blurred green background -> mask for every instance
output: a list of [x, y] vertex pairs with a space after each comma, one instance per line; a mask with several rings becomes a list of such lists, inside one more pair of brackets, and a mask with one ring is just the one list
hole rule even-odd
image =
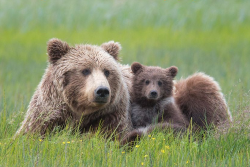
[[155, 65], [163, 67], [174, 65], [180, 69], [176, 79], [190, 75], [198, 71], [202, 71], [214, 77], [220, 84], [228, 102], [232, 112], [236, 112], [240, 107], [249, 105], [248, 95], [250, 88], [250, 66], [250, 14], [249, 10], [250, 4], [249, 0], [169, 0], [150, 0], [136, 1], [132, 0], [80, 1], [74, 0], [70, 1], [62, 0], [49, 1], [45, 0], [34, 1], [30, 0], [0, 0], [0, 111], [7, 111], [7, 116], [18, 113], [21, 109], [24, 113], [31, 97], [42, 76], [47, 63], [46, 44], [49, 39], [55, 37], [67, 41], [71, 46], [80, 43], [99, 44], [111, 40], [120, 42], [123, 48], [120, 54], [124, 64], [130, 64], [135, 61], [148, 65]]

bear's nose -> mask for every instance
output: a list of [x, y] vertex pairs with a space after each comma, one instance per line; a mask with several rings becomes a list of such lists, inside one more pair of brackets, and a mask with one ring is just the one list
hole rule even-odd
[[150, 92], [150, 98], [157, 98], [158, 95], [157, 91], [154, 90]]
[[95, 102], [106, 103], [108, 99], [110, 93], [109, 88], [101, 86], [102, 87], [99, 87], [96, 89], [94, 95], [95, 93]]
[[99, 97], [105, 97], [109, 95], [109, 89], [106, 87], [100, 87], [96, 89], [96, 95]]

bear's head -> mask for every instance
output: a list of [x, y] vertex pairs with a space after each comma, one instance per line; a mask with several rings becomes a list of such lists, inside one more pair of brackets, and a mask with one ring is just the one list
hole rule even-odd
[[63, 101], [68, 105], [73, 112], [83, 115], [87, 115], [111, 105], [116, 102], [120, 95], [120, 90], [123, 84], [123, 81], [121, 71], [117, 62], [119, 52], [121, 48], [120, 44], [112, 41], [105, 43], [100, 46], [90, 45], [77, 45], [74, 47], [70, 47], [67, 43], [57, 39], [51, 39], [48, 43], [47, 50], [49, 61], [49, 69], [53, 83], [58, 91], [58, 95], [62, 97]]
[[139, 63], [135, 62], [131, 66], [132, 71], [134, 75], [133, 80], [133, 92], [131, 96], [132, 96], [133, 101], [134, 101], [142, 105], [142, 106], [146, 106], [153, 105], [159, 101], [159, 100], [172, 96], [173, 88], [173, 80], [176, 75], [178, 71], [178, 68], [174, 66], [165, 69], [158, 67], [149, 66], [145, 66]]

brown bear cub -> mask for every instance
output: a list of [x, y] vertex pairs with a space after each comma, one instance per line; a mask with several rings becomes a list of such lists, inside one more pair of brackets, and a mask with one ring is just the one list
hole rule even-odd
[[178, 69], [174, 66], [164, 69], [159, 67], [145, 66], [140, 64], [136, 62], [131, 65], [131, 69], [134, 75], [132, 81], [131, 104], [130, 112], [133, 126], [136, 129], [141, 127], [145, 127], [153, 123], [162, 122], [167, 122], [170, 124], [176, 124], [181, 125], [185, 128], [188, 124], [188, 122], [178, 107], [175, 103], [173, 96], [173, 89], [174, 85], [173, 80], [177, 73]]
[[[175, 132], [185, 132], [187, 127], [191, 121], [193, 126], [190, 130], [194, 131], [205, 130], [209, 127], [228, 126], [232, 121], [232, 117], [223, 94], [219, 85], [213, 78], [203, 73], [196, 73], [185, 79], [173, 83], [172, 79], [176, 75], [173, 71], [171, 76], [171, 70], [168, 71], [170, 69], [174, 70], [173, 67], [168, 68], [165, 78], [169, 78], [167, 87], [162, 80], [159, 86], [159, 82], [151, 82], [154, 81], [158, 81], [164, 69], [157, 67], [146, 67], [136, 63], [131, 67], [134, 74], [134, 79], [132, 79], [132, 91], [130, 92], [132, 100], [132, 103], [130, 111], [134, 128], [138, 128], [130, 132], [121, 142], [122, 145], [135, 141], [135, 139], [147, 134], [156, 129], [162, 131], [171, 129]], [[161, 87], [162, 92], [166, 91], [168, 94], [159, 99], [163, 103], [156, 103], [152, 99], [152, 95], [148, 94], [145, 90], [151, 90], [149, 89], [145, 89], [146, 86], [150, 87], [150, 81], [153, 87], [154, 86]], [[147, 126], [153, 121], [151, 120], [160, 122], [160, 123]]]
[[134, 130], [129, 133], [121, 142], [121, 145], [126, 145], [124, 144], [130, 143], [143, 136], [151, 132], [156, 129], [161, 130], [159, 131], [173, 130], [173, 132], [185, 132], [189, 124], [189, 123], [185, 116], [176, 104], [174, 99], [173, 94], [174, 85], [173, 80], [176, 75], [178, 71], [177, 67], [173, 66], [165, 69], [159, 67], [147, 66], [142, 65], [136, 62], [131, 65], [131, 69], [134, 75], [132, 79], [132, 91], [130, 92], [131, 98], [131, 102], [130, 113]]

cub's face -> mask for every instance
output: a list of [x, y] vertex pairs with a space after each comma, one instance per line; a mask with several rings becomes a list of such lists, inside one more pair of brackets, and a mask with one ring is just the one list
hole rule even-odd
[[164, 98], [168, 97], [172, 95], [173, 83], [173, 79], [176, 75], [178, 70], [177, 67], [172, 66], [172, 67], [165, 69], [158, 67], [144, 66], [138, 63], [133, 63], [131, 67], [132, 70], [134, 74], [133, 83], [134, 99], [136, 99], [144, 103], [145, 102], [156, 102]]
[[[74, 112], [79, 113], [83, 115], [87, 115], [98, 110], [103, 108], [108, 105], [114, 102], [119, 93], [121, 78], [122, 75], [116, 61], [120, 49], [120, 45], [114, 42], [104, 43], [101, 47], [97, 46], [89, 45], [78, 45], [74, 47], [66, 47], [67, 50], [61, 55], [53, 56], [53, 53], [60, 53], [58, 50], [63, 50], [64, 46], [67, 46], [67, 44], [57, 39], [52, 39], [48, 44], [48, 52], [52, 68], [56, 77], [60, 78], [59, 84], [61, 88], [61, 92], [64, 100], [68, 105]], [[60, 57], [55, 61], [55, 57]]]

